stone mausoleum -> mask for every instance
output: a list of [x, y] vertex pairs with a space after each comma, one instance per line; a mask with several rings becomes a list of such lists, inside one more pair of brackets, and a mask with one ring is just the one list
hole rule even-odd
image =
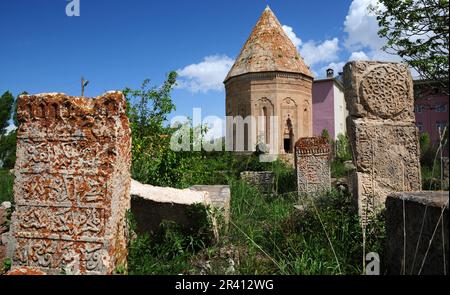
[[313, 74], [305, 63], [292, 42], [283, 30], [281, 24], [268, 6], [263, 13], [241, 51], [224, 82], [226, 90], [226, 115], [230, 117], [255, 118], [255, 120], [247, 120], [241, 129], [236, 124], [231, 128], [227, 127], [227, 141], [230, 142], [233, 138], [233, 150], [239, 150], [236, 143], [240, 135], [244, 137], [243, 150], [248, 151], [254, 150], [257, 143], [264, 143], [271, 148], [270, 153], [283, 154], [292, 154], [294, 150], [294, 145], [298, 138], [312, 136], [312, 90]]

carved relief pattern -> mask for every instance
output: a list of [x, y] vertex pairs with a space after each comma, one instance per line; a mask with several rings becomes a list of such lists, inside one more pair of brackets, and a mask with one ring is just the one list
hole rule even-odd
[[327, 141], [320, 137], [312, 137], [310, 138], [300, 138], [295, 146], [295, 158], [297, 177], [297, 186], [299, 193], [311, 193], [320, 192], [329, 189], [331, 185], [330, 156], [330, 147]]
[[[96, 99], [70, 97], [60, 94], [46, 94], [34, 96], [21, 96], [18, 105], [18, 115], [19, 125], [14, 189], [16, 208], [12, 218], [12, 231], [16, 241], [12, 267], [26, 266], [37, 267], [48, 273], [57, 274], [63, 271], [73, 273], [112, 273], [117, 258], [109, 257], [110, 240], [120, 240], [120, 247], [124, 247], [125, 232], [120, 224], [124, 222], [125, 211], [129, 208], [129, 167], [131, 159], [131, 146], [129, 125], [125, 112], [125, 101], [122, 93], [108, 93]], [[121, 255], [127, 250], [118, 248], [117, 252]]]
[[98, 243], [69, 242], [46, 239], [25, 239], [19, 238], [17, 241], [17, 246], [13, 254], [13, 259], [18, 266], [26, 266], [37, 267], [46, 270], [50, 274], [59, 274], [63, 273], [74, 274], [81, 274], [85, 273], [98, 274], [102, 274], [102, 257], [105, 255], [102, 244]]
[[409, 100], [412, 95], [407, 77], [398, 68], [386, 65], [388, 66], [379, 66], [372, 69], [364, 76], [360, 86], [360, 94], [363, 104], [369, 112], [382, 118], [386, 118], [398, 116], [400, 114], [407, 108], [412, 107]]
[[415, 119], [413, 109], [413, 85], [411, 76], [407, 67], [402, 64], [359, 61], [348, 63], [344, 69], [344, 88], [345, 98], [350, 115], [357, 117], [365, 117], [376, 120], [385, 119], [396, 121], [405, 121], [414, 122]]
[[372, 215], [382, 209], [386, 198], [390, 193], [398, 191], [415, 191], [421, 189], [421, 176], [419, 160], [418, 130], [415, 125], [413, 107], [412, 78], [406, 66], [402, 64], [371, 62], [352, 62], [345, 65], [344, 72], [345, 98], [350, 112], [347, 123], [350, 144], [353, 154], [353, 161], [356, 167], [352, 182], [354, 194], [363, 225]]

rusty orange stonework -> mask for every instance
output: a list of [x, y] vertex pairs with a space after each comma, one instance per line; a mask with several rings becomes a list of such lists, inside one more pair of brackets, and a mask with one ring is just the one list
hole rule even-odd
[[11, 227], [14, 243], [12, 272], [20, 273], [24, 267], [49, 274], [111, 274], [117, 266], [126, 264], [127, 248], [126, 212], [130, 207], [130, 192], [131, 138], [129, 124], [126, 114], [126, 102], [121, 92], [108, 92], [94, 99], [82, 97], [72, 97], [57, 93], [19, 96], [18, 105], [18, 122], [19, 120], [14, 190], [16, 209], [13, 214]]
[[330, 144], [326, 138], [322, 137], [308, 137], [306, 138], [300, 138], [295, 145], [295, 161], [297, 176], [297, 181], [298, 191], [301, 193], [319, 193], [323, 191], [328, 190], [331, 186], [330, 158], [331, 152]]
[[[258, 143], [265, 143], [273, 153], [282, 155], [294, 153], [294, 143], [298, 138], [312, 136], [313, 132], [312, 123], [312, 90], [313, 74], [300, 55], [292, 42], [284, 31], [281, 24], [268, 6], [261, 16], [224, 81], [226, 93], [226, 115], [235, 119], [251, 117], [264, 119], [247, 122], [247, 132], [244, 127], [240, 129], [229, 126], [227, 134], [227, 140], [233, 150], [253, 151]], [[240, 132], [243, 133], [244, 143], [242, 148], [237, 143]], [[256, 134], [252, 135], [250, 130], [255, 130]]]

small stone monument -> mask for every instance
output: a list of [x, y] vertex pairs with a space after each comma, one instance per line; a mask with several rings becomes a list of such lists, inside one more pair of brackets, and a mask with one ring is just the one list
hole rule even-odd
[[295, 158], [297, 181], [297, 189], [299, 193], [319, 193], [330, 189], [331, 185], [330, 156], [330, 145], [327, 139], [323, 137], [305, 137], [298, 140], [295, 145]]
[[409, 69], [406, 64], [391, 63], [354, 61], [346, 64], [344, 68], [344, 84], [345, 98], [349, 112], [347, 119], [347, 129], [353, 156], [353, 161], [356, 168], [352, 176], [353, 194], [360, 215], [364, 224], [368, 215], [375, 212], [384, 207], [385, 200], [390, 193], [400, 191], [419, 191], [421, 187], [421, 176], [419, 158], [418, 130], [415, 125], [415, 117], [413, 111], [413, 83]]
[[265, 194], [270, 194], [275, 192], [275, 176], [274, 172], [270, 171], [244, 171], [240, 173], [240, 178], [247, 183], [257, 188], [261, 192]]
[[13, 255], [12, 270], [31, 268], [50, 274], [112, 274], [117, 265], [126, 265], [127, 247], [126, 211], [130, 208], [130, 185], [131, 137], [128, 119], [125, 112], [126, 102], [121, 92], [109, 92], [97, 98], [73, 97], [56, 93], [19, 96], [18, 108], [17, 160], [15, 166], [14, 196], [16, 209], [12, 217], [12, 225]]

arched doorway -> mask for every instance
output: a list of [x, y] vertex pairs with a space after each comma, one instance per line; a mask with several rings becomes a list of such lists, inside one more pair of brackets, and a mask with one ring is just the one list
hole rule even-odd
[[292, 121], [290, 117], [290, 115], [288, 115], [288, 117], [285, 123], [285, 125], [283, 135], [283, 141], [284, 151], [287, 153], [292, 153], [293, 151], [293, 126]]

